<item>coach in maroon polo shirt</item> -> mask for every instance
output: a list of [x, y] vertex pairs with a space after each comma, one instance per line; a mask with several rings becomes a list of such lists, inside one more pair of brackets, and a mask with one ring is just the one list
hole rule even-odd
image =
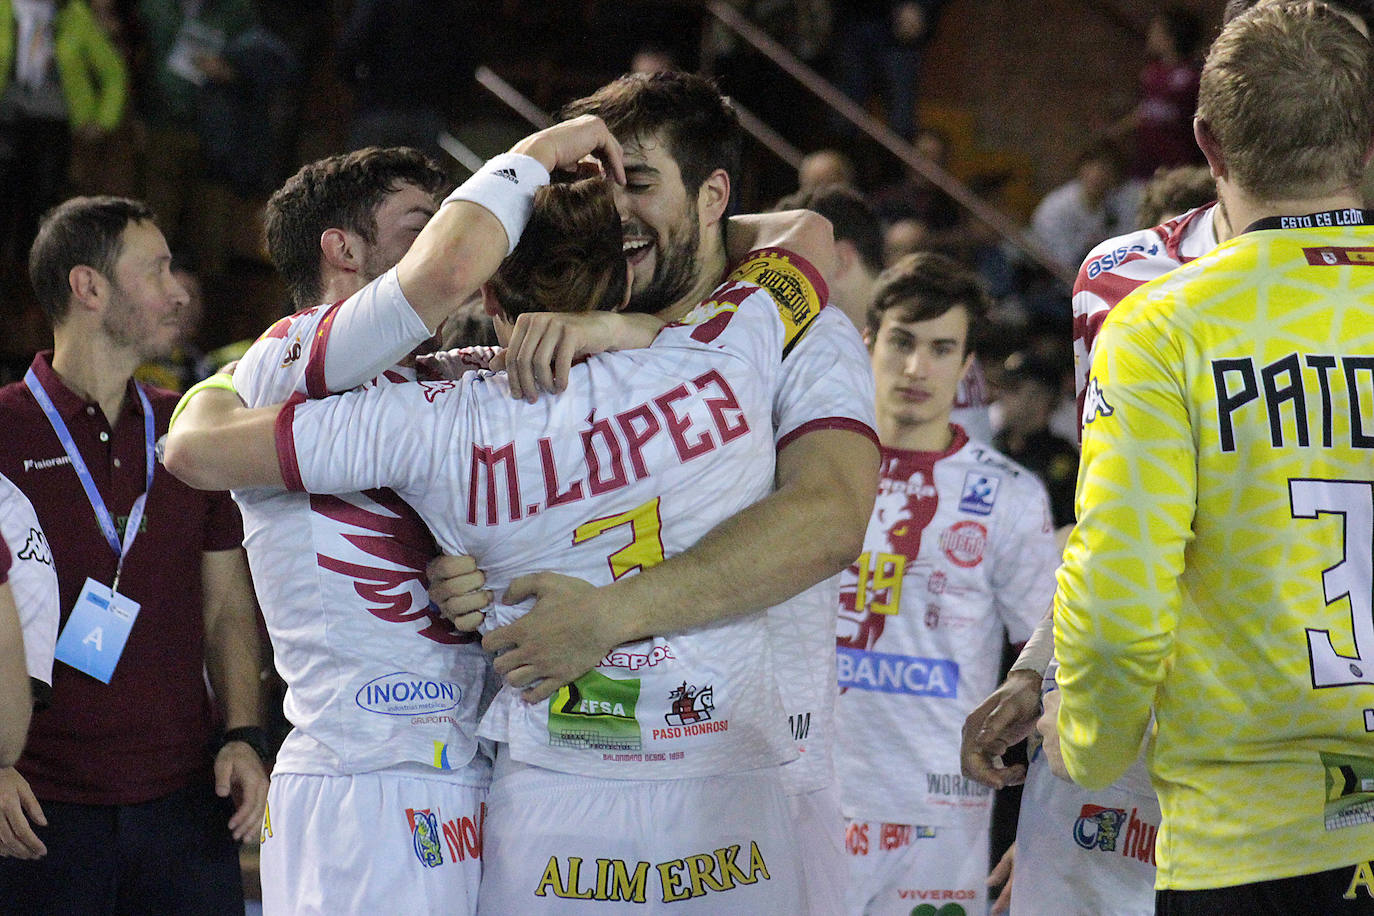
[[[50, 541], [60, 585], [63, 626], [85, 650], [96, 644], [115, 665], [104, 684], [100, 664], [77, 656], [54, 665], [51, 705], [34, 715], [24, 753], [16, 767], [0, 771], [0, 913], [243, 913], [235, 841], [256, 833], [262, 821], [268, 779], [258, 755], [258, 639], [238, 513], [226, 493], [201, 493], [178, 482], [154, 458], [151, 485], [147, 484], [148, 452], [165, 431], [177, 395], [135, 385], [131, 376], [141, 362], [167, 354], [178, 334], [187, 295], [172, 276], [166, 243], [147, 208], [137, 201], [105, 197], [68, 200], [45, 217], [30, 255], [30, 275], [40, 304], [54, 324], [55, 351], [36, 356], [27, 380], [0, 389], [0, 468], [31, 500]], [[83, 615], [68, 629], [72, 613], [98, 615], [111, 604], [139, 605], [122, 654], [113, 650], [114, 621], [97, 633]], [[246, 740], [218, 741], [220, 725]], [[130, 517], [140, 520], [130, 542]]]

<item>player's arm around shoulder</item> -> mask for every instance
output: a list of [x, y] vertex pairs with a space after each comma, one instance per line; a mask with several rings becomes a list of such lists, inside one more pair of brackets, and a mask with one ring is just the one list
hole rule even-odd
[[276, 448], [276, 425], [281, 406], [246, 408], [233, 388], [231, 376], [219, 374], [190, 389], [183, 398], [173, 419], [164, 446], [163, 463], [167, 470], [188, 485], [205, 490], [218, 490], [255, 486], [281, 486], [283, 479]]

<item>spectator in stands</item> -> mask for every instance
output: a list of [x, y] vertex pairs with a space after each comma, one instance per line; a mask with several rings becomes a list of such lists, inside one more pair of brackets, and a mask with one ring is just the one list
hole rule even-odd
[[829, 276], [830, 304], [839, 307], [860, 330], [865, 327], [877, 278], [882, 269], [882, 238], [879, 220], [866, 200], [852, 188], [832, 184], [809, 191], [800, 191], [781, 200], [775, 210], [810, 209], [831, 221], [835, 240], [835, 263]]
[[889, 128], [907, 141], [915, 137], [917, 90], [920, 73], [921, 52], [932, 29], [935, 15], [942, 3], [925, 0], [850, 0], [841, 6], [844, 14], [838, 20], [835, 34], [836, 80], [842, 91], [860, 105], [865, 104], [876, 89], [881, 97], [883, 114]]
[[1216, 199], [1216, 185], [1206, 165], [1158, 169], [1143, 190], [1137, 216], [1137, 227], [1147, 227], [1157, 225], [1170, 218], [1206, 204]]
[[1067, 271], [1075, 271], [1089, 250], [1105, 239], [1135, 226], [1135, 215], [1129, 196], [1121, 190], [1122, 165], [1119, 153], [1107, 142], [1092, 145], [1077, 160], [1075, 178], [1047, 194], [1033, 213], [1032, 232], [1051, 257]]
[[39, 216], [64, 197], [73, 135], [95, 138], [112, 132], [123, 120], [128, 93], [128, 74], [122, 58], [84, 0], [0, 0], [0, 133], [0, 255], [22, 262], [36, 230]]
[[1193, 115], [1196, 107], [1201, 64], [1196, 55], [1203, 28], [1197, 15], [1186, 9], [1174, 6], [1157, 13], [1151, 20], [1146, 34], [1149, 60], [1140, 77], [1140, 100], [1132, 112], [1119, 122], [1118, 129], [1122, 134], [1133, 134], [1135, 153], [1130, 175], [1139, 180], [1148, 179], [1157, 168], [1203, 163], [1202, 155], [1193, 138]]
[[192, 249], [200, 265], [212, 274], [222, 263], [225, 212], [205, 203], [207, 143], [216, 139], [201, 134], [200, 109], [208, 86], [233, 84], [240, 76], [226, 56], [226, 49], [254, 24], [249, 0], [138, 0], [139, 23], [147, 36], [148, 52], [141, 82], [140, 109], [148, 131], [145, 158], [145, 192], [149, 207], [160, 215], [161, 224], [173, 246]]
[[831, 185], [837, 185], [850, 188], [856, 188], [856, 170], [852, 158], [838, 149], [826, 148], [815, 151], [804, 156], [798, 170], [798, 192], [804, 194]]
[[348, 139], [350, 150], [371, 146], [411, 146], [439, 160], [444, 154], [437, 141], [460, 102], [459, 92], [471, 83], [476, 60], [474, 43], [478, 24], [487, 14], [482, 5], [468, 0], [360, 0], [354, 6], [337, 43], [337, 62], [342, 76], [357, 92], [356, 108]]
[[1054, 524], [1057, 529], [1074, 521], [1073, 504], [1079, 454], [1075, 445], [1052, 431], [1050, 421], [1060, 401], [1068, 369], [1035, 352], [1018, 350], [1005, 360], [997, 377], [999, 393], [996, 401], [1001, 427], [992, 441], [998, 451], [1035, 473], [1045, 485], [1049, 497]]
[[660, 72], [673, 71], [681, 69], [673, 52], [664, 45], [648, 41], [637, 48], [632, 58], [629, 70], [634, 73], [652, 74]]

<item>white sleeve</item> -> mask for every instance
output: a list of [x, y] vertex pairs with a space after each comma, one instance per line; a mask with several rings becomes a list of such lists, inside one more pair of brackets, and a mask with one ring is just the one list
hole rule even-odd
[[1026, 642], [1049, 608], [1056, 589], [1056, 572], [1060, 562], [1047, 495], [1043, 484], [1027, 471], [1023, 470], [1011, 481], [1016, 495], [993, 548], [992, 584], [997, 611], [1007, 629], [1010, 642]]
[[431, 335], [403, 295], [394, 267], [342, 302], [310, 309], [278, 321], [252, 345], [235, 370], [235, 388], [249, 407], [280, 403], [295, 394], [318, 398], [349, 390], [369, 381], [397, 363]]
[[869, 436], [876, 444], [875, 391], [869, 355], [852, 323], [838, 308], [828, 306], [822, 310], [804, 334], [784, 357], [780, 384], [775, 393], [774, 406], [775, 435], [779, 450], [798, 436], [819, 429], [848, 429]]
[[29, 676], [51, 685], [54, 652], [60, 621], [59, 586], [51, 551], [32, 505], [22, 492], [5, 477], [0, 476], [0, 531], [12, 555], [9, 583], [18, 609]]
[[381, 385], [315, 401], [293, 401], [285, 406], [277, 419], [276, 436], [277, 451], [287, 489], [322, 494], [338, 494], [388, 486], [403, 495], [418, 492], [444, 475], [446, 462], [457, 441], [453, 438], [464, 411], [459, 400], [462, 382], [441, 381]]

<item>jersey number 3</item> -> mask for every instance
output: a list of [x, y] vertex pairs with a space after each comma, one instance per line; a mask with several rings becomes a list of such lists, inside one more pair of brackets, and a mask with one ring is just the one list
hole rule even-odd
[[[1319, 514], [1337, 514], [1343, 516], [1345, 539], [1344, 560], [1324, 570], [1322, 578], [1325, 599], [1328, 605], [1348, 597], [1351, 613], [1355, 654], [1351, 657], [1336, 652], [1329, 630], [1307, 629], [1307, 637], [1313, 686], [1319, 688], [1374, 684], [1374, 482], [1313, 479], [1294, 479], [1289, 481], [1291, 513], [1294, 518], [1316, 519]], [[1365, 730], [1374, 732], [1374, 709], [1365, 710]]]

